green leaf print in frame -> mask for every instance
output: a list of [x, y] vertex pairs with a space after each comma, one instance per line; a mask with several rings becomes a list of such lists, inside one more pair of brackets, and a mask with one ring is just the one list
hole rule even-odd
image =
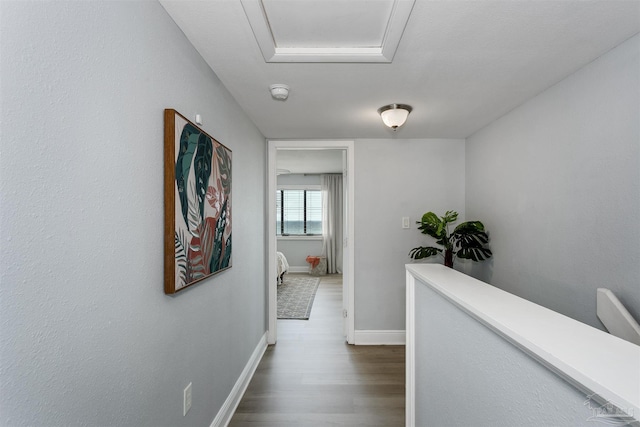
[[166, 294], [173, 294], [231, 267], [232, 231], [231, 190], [232, 152], [178, 112], [172, 109], [166, 109], [164, 115], [165, 139], [164, 150], [164, 188], [165, 210], [164, 245], [164, 269], [165, 275], [164, 286]]

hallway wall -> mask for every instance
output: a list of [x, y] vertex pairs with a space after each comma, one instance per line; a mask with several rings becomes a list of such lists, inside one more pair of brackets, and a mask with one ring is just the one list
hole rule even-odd
[[[448, 210], [456, 210], [464, 220], [465, 144], [465, 140], [447, 139], [375, 139], [371, 140], [356, 140], [355, 145], [355, 317], [355, 330], [366, 330], [403, 331], [405, 327], [405, 264], [411, 262], [408, 253], [412, 248], [433, 243], [433, 239], [420, 233], [415, 223], [429, 210], [442, 215]], [[411, 229], [402, 229], [402, 219], [405, 215], [410, 218]], [[441, 257], [433, 257], [426, 262], [442, 262]]]
[[503, 289], [595, 327], [604, 328], [596, 316], [596, 288], [609, 287], [636, 318], [640, 319], [640, 296], [638, 280], [640, 272], [640, 36], [637, 35], [473, 135], [467, 140], [466, 193], [467, 216], [481, 218], [490, 232], [494, 259], [474, 267], [474, 275]]
[[[210, 425], [266, 329], [264, 226], [265, 198], [265, 140], [157, 1], [111, 2], [0, 2], [1, 112], [1, 173], [0, 318], [0, 425], [68, 426], [83, 425], [152, 426]], [[196, 113], [202, 114], [205, 130], [233, 151], [233, 268], [171, 297], [163, 293], [163, 108], [174, 108], [192, 120]], [[183, 417], [183, 388], [193, 382], [193, 408]]]

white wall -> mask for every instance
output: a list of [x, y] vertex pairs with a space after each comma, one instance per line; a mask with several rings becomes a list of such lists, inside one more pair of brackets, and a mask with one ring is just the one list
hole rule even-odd
[[[0, 276], [2, 295], [0, 302], [0, 425], [64, 426], [83, 425], [153, 426], [210, 425], [266, 329], [264, 249], [264, 139], [158, 2], [1, 2], [0, 7], [1, 103], [1, 217]], [[163, 108], [174, 108], [190, 118], [200, 112], [206, 131], [233, 150], [233, 268], [172, 297], [163, 294]], [[193, 406], [185, 418], [182, 414], [182, 391], [189, 382], [193, 382]]]
[[[434, 242], [429, 237], [420, 233], [415, 224], [425, 212], [432, 211], [441, 214], [448, 210], [457, 210], [464, 219], [465, 140], [429, 139], [390, 139], [386, 140], [355, 140], [355, 326], [356, 330], [405, 330], [405, 265], [411, 261], [408, 254], [412, 248]], [[401, 219], [406, 216], [410, 217], [411, 229], [402, 229]], [[428, 262], [443, 262], [435, 257]]]
[[311, 174], [307, 175], [303, 174], [283, 174], [277, 176], [277, 185], [314, 185], [321, 186], [321, 175], [317, 174]]
[[587, 394], [576, 389], [548, 368], [453, 304], [421, 281], [416, 282], [415, 293], [415, 426], [475, 426], [479, 427], [518, 426], [589, 426], [594, 424], [592, 417], [594, 413], [585, 403], [588, 399]]
[[317, 256], [322, 255], [323, 243], [322, 238], [317, 238], [313, 239], [307, 238], [293, 238], [281, 237], [277, 239], [277, 249], [284, 254], [291, 269], [290, 272], [308, 272], [309, 265], [306, 260], [307, 256]]
[[480, 218], [490, 231], [494, 260], [474, 267], [474, 275], [508, 291], [596, 327], [602, 328], [595, 311], [596, 287], [608, 287], [618, 296], [636, 318], [640, 318], [640, 138], [640, 35], [632, 38], [467, 139], [466, 194], [467, 215]]

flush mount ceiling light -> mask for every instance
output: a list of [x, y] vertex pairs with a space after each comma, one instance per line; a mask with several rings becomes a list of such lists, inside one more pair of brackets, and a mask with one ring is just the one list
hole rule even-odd
[[396, 131], [398, 127], [402, 126], [406, 121], [409, 114], [412, 110], [411, 106], [403, 104], [389, 104], [391, 105], [384, 106], [378, 109], [378, 113], [379, 113], [385, 125], [391, 128]]

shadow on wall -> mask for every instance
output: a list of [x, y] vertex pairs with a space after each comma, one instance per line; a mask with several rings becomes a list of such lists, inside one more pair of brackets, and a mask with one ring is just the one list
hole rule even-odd
[[471, 260], [457, 258], [454, 265], [455, 269], [484, 282], [490, 284], [493, 277], [494, 265], [495, 256], [481, 262], [475, 262]]

